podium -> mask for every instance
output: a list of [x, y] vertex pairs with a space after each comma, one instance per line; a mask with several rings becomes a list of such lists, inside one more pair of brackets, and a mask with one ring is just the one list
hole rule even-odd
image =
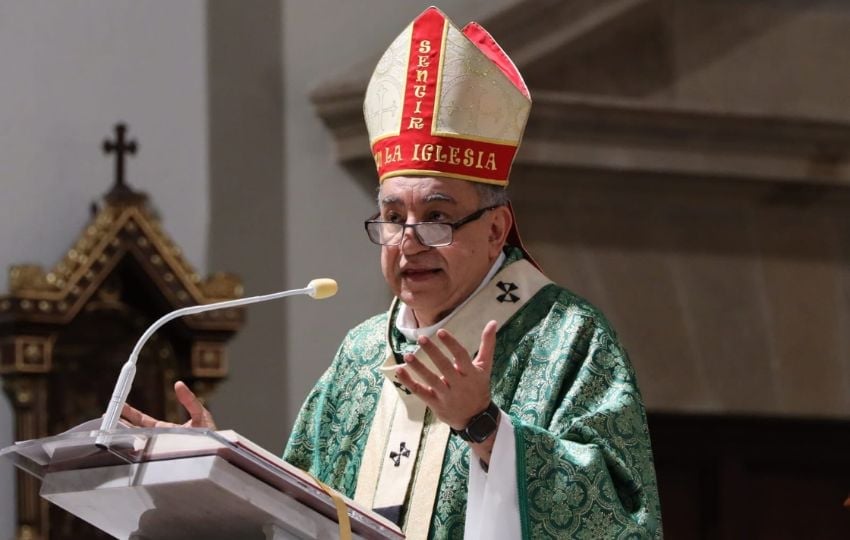
[[[345, 537], [350, 524], [351, 538], [370, 539], [403, 539], [404, 535], [396, 525], [328, 488], [310, 476], [232, 431], [217, 431], [189, 428], [122, 428], [109, 433], [91, 430], [94, 421], [57, 436], [17, 443], [0, 451], [0, 455], [42, 481], [40, 496], [116, 538], [131, 540], [165, 540], [194, 538], [232, 540], [334, 539]], [[106, 435], [109, 443], [99, 446], [94, 443], [99, 435]]]

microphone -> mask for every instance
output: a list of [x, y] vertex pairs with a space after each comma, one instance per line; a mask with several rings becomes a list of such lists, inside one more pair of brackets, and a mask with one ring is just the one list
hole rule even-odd
[[114, 430], [120, 417], [121, 412], [126, 401], [136, 373], [136, 364], [141, 350], [151, 336], [161, 327], [168, 322], [176, 318], [219, 309], [235, 307], [268, 301], [290, 296], [301, 295], [307, 295], [315, 299], [324, 299], [335, 295], [338, 290], [338, 284], [333, 279], [325, 278], [311, 280], [305, 289], [296, 289], [240, 299], [186, 307], [168, 313], [153, 323], [143, 334], [134, 347], [127, 361], [122, 368], [107, 410], [100, 427], [101, 432], [97, 437], [95, 444], [103, 449], [109, 444], [110, 436], [104, 433]]

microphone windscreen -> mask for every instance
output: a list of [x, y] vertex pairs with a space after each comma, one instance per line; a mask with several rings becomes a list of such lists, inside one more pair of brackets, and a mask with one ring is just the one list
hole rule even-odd
[[310, 296], [315, 299], [324, 299], [335, 295], [338, 290], [338, 286], [335, 280], [328, 278], [320, 278], [312, 280], [308, 285], [308, 288], [312, 289]]

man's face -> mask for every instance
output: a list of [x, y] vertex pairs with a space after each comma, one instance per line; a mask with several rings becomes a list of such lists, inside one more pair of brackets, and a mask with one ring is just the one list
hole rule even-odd
[[[382, 272], [393, 293], [413, 309], [420, 326], [428, 326], [438, 321], [462, 302], [477, 288], [501, 250], [511, 222], [510, 213], [505, 207], [499, 207], [454, 231], [452, 244], [440, 247], [422, 246], [411, 228], [406, 228], [402, 244], [394, 246], [382, 246], [381, 261]], [[425, 177], [394, 177], [383, 182], [379, 193], [380, 219], [410, 224], [421, 222], [455, 222], [479, 209], [479, 197], [473, 184], [462, 180]]]

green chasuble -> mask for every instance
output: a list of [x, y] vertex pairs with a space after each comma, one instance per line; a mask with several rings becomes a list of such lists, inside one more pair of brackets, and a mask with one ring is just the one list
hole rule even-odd
[[[491, 385], [493, 401], [510, 416], [515, 431], [518, 496], [523, 537], [533, 539], [556, 538], [661, 538], [660, 509], [649, 437], [643, 405], [628, 358], [604, 316], [590, 304], [564, 288], [548, 284], [502, 326], [497, 335]], [[388, 321], [394, 321], [395, 312], [374, 316], [349, 332], [336, 354], [334, 361], [312, 390], [302, 408], [284, 454], [286, 460], [353, 498], [363, 453], [384, 381], [379, 368], [386, 358]], [[428, 537], [440, 539], [463, 538], [470, 447], [457, 436], [449, 437]], [[392, 328], [388, 344], [399, 355], [416, 347]], [[522, 257], [518, 250], [508, 247], [505, 266]]]

